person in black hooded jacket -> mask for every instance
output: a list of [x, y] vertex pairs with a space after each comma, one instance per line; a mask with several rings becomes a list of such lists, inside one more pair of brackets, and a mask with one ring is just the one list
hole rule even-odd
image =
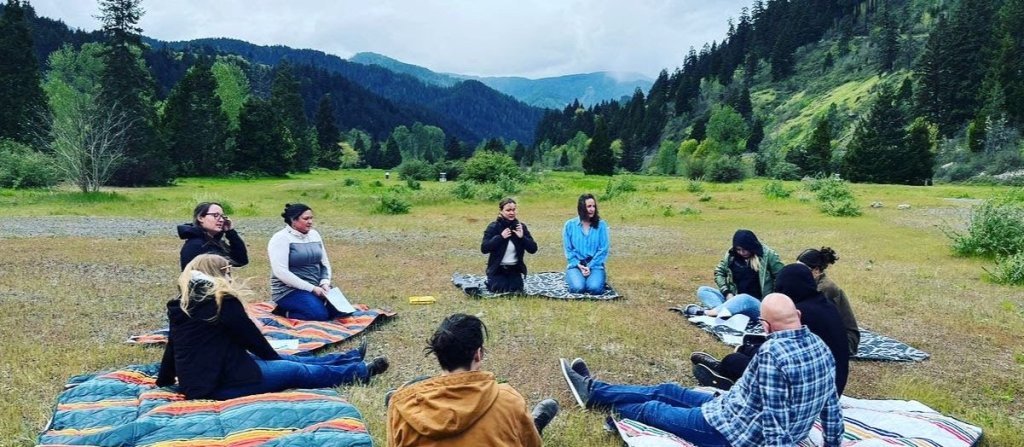
[[517, 202], [511, 198], [505, 198], [499, 202], [499, 214], [495, 221], [491, 222], [484, 231], [481, 247], [481, 252], [489, 255], [486, 269], [488, 290], [495, 293], [522, 293], [524, 288], [523, 278], [527, 273], [527, 268], [523, 258], [525, 252], [536, 253], [539, 248], [526, 226], [517, 220]]
[[232, 221], [224, 214], [223, 207], [217, 202], [202, 202], [195, 207], [193, 213], [193, 223], [177, 225], [178, 236], [185, 241], [180, 252], [180, 267], [183, 271], [185, 266], [196, 257], [202, 254], [215, 254], [228, 258], [232, 266], [239, 267], [246, 265], [249, 261], [245, 244], [234, 228]]
[[[836, 367], [835, 384], [839, 395], [843, 394], [848, 378], [850, 357], [845, 328], [842, 318], [835, 305], [820, 292], [809, 268], [800, 262], [785, 266], [780, 272], [775, 283], [775, 292], [784, 294], [792, 299], [801, 317], [801, 322], [827, 345], [834, 358]], [[717, 379], [728, 379], [723, 382], [729, 385], [739, 379], [756, 352], [758, 345], [751, 347], [741, 346], [737, 352], [728, 355], [719, 362], [706, 353], [696, 352], [690, 356], [695, 365], [694, 371], [697, 378], [713, 376]], [[713, 382], [711, 386], [719, 386]]]

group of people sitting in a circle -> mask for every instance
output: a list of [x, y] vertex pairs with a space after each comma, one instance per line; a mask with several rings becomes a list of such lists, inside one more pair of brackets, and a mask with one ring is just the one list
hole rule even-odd
[[[669, 384], [647, 387], [609, 384], [594, 380], [585, 361], [560, 359], [559, 368], [574, 398], [583, 408], [611, 408], [620, 415], [660, 428], [697, 444], [711, 446], [794, 445], [806, 436], [815, 418], [821, 416], [827, 446], [839, 445], [843, 427], [838, 401], [847, 382], [849, 358], [857, 352], [860, 332], [846, 296], [824, 271], [839, 258], [831, 247], [804, 250], [793, 264], [783, 265], [778, 254], [747, 230], [737, 230], [732, 245], [714, 271], [716, 287], [700, 287], [696, 294], [702, 304], [687, 306], [685, 313], [726, 319], [739, 314], [758, 320], [766, 335], [746, 340], [737, 351], [720, 360], [699, 351], [691, 355], [695, 376], [700, 384], [719, 389], [716, 393]], [[177, 385], [186, 398], [225, 399], [292, 388], [315, 388], [362, 382], [389, 369], [387, 357], [365, 361], [366, 347], [320, 356], [279, 355], [247, 315], [240, 299], [251, 293], [242, 282], [233, 280], [230, 269], [248, 264], [247, 248], [220, 204], [208, 202], [196, 206], [191, 223], [177, 227], [182, 240], [179, 296], [166, 304], [170, 330], [157, 382], [159, 386]], [[433, 445], [541, 445], [540, 432], [559, 410], [556, 401], [544, 400], [528, 415], [524, 399], [509, 385], [496, 383], [493, 373], [482, 371], [486, 330], [479, 318], [457, 313], [445, 319], [430, 340], [427, 350], [437, 356], [442, 375], [406, 384], [388, 397], [388, 443], [392, 446]], [[331, 287], [331, 267], [321, 236], [313, 227], [313, 210], [302, 204], [287, 204], [282, 213], [286, 226], [272, 236], [267, 246], [271, 270], [271, 293], [277, 315], [306, 320], [329, 320], [343, 315], [325, 299]], [[594, 195], [584, 194], [578, 199], [578, 216], [566, 221], [563, 230], [567, 288], [574, 293], [602, 294], [606, 287], [605, 261], [609, 250], [608, 226], [599, 216]], [[499, 215], [485, 230], [480, 250], [487, 255], [487, 287], [493, 292], [523, 292], [524, 254], [538, 249], [526, 225], [517, 220], [517, 202], [509, 197], [499, 202]]]

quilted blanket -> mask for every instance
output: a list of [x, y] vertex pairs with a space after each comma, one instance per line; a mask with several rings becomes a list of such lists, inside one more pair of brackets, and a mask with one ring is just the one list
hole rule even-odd
[[[843, 396], [840, 401], [843, 410], [845, 434], [843, 440], [843, 447], [917, 446], [922, 447], [973, 447], [983, 435], [980, 428], [941, 414], [916, 401], [884, 400], [862, 400]], [[611, 421], [626, 445], [632, 447], [694, 447], [694, 445], [666, 432], [629, 419]], [[823, 445], [820, 423], [815, 423], [809, 437], [800, 443], [799, 447], [815, 447]]]
[[[287, 354], [308, 353], [345, 340], [358, 334], [379, 321], [395, 316], [396, 312], [380, 309], [371, 309], [363, 304], [354, 304], [358, 312], [330, 321], [309, 321], [292, 319], [272, 314], [275, 304], [268, 302], [261, 302], [245, 306], [248, 314], [275, 348], [279, 352]], [[128, 343], [147, 344], [167, 343], [168, 329], [164, 328], [128, 338]]]
[[[544, 273], [528, 274], [524, 279], [524, 296], [542, 296], [555, 299], [574, 300], [612, 300], [622, 297], [607, 283], [604, 294], [596, 295], [570, 293], [566, 285], [564, 272], [542, 272]], [[452, 279], [453, 284], [461, 289], [470, 296], [486, 298], [512, 295], [508, 293], [492, 293], [486, 289], [486, 276], [468, 274], [454, 273]]]
[[225, 401], [199, 400], [188, 401], [171, 388], [156, 388], [155, 381], [158, 364], [132, 366], [112, 372], [73, 377], [58, 397], [54, 415], [38, 439], [39, 447], [51, 447], [68, 445], [145, 447], [238, 446], [372, 446], [372, 441], [360, 412], [332, 390], [297, 390], [248, 396]]
[[[931, 355], [894, 339], [860, 327], [861, 339], [857, 354], [850, 358], [861, 360], [890, 361], [906, 362], [927, 360]], [[714, 318], [705, 316], [689, 317], [684, 316], [687, 320], [713, 335], [724, 343], [733, 346], [741, 345], [744, 333], [758, 334], [764, 332], [760, 324], [755, 320], [750, 323], [743, 332], [722, 324]], [[683, 314], [683, 308], [670, 308], [670, 310]], [[742, 315], [737, 315], [732, 318], [747, 318]]]

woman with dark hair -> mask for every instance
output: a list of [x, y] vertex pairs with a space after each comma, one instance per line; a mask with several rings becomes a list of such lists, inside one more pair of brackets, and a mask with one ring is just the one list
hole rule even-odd
[[495, 293], [523, 293], [523, 276], [527, 274], [527, 268], [523, 258], [524, 252], [537, 253], [538, 247], [525, 224], [517, 220], [517, 202], [511, 198], [505, 198], [499, 202], [499, 214], [495, 221], [491, 222], [484, 231], [481, 247], [481, 252], [489, 255], [486, 269], [488, 290]]
[[215, 254], [226, 257], [233, 267], [240, 267], [249, 263], [246, 246], [234, 227], [232, 222], [224, 212], [223, 208], [218, 202], [201, 202], [193, 209], [193, 223], [177, 225], [178, 236], [185, 241], [180, 251], [180, 265], [182, 269], [197, 256], [201, 254]]
[[843, 290], [824, 273], [826, 269], [837, 261], [838, 257], [835, 251], [827, 246], [820, 249], [806, 249], [798, 256], [797, 261], [809, 267], [817, 285], [817, 289], [835, 305], [841, 316], [846, 332], [850, 354], [855, 356], [858, 351], [860, 339], [860, 332], [858, 324], [848, 299]]
[[775, 280], [783, 265], [777, 253], [759, 241], [756, 235], [750, 230], [740, 229], [734, 233], [732, 247], [727, 252], [714, 271], [714, 275], [717, 288], [702, 286], [698, 288], [697, 295], [706, 310], [697, 305], [689, 305], [684, 312], [688, 315], [701, 315], [727, 317], [737, 314], [746, 314], [752, 319], [759, 318], [760, 299], [775, 290]]
[[272, 272], [271, 283], [271, 295], [277, 306], [274, 313], [299, 320], [322, 321], [334, 319], [342, 314], [327, 301], [327, 295], [331, 287], [332, 274], [327, 252], [320, 235], [313, 227], [313, 210], [305, 204], [285, 204], [284, 211], [281, 215], [287, 225], [272, 236], [268, 244], [268, 254]]
[[588, 193], [579, 197], [577, 207], [578, 217], [570, 219], [565, 223], [563, 231], [563, 243], [565, 256], [567, 260], [566, 279], [569, 292], [599, 295], [605, 293], [606, 283], [605, 262], [608, 256], [610, 244], [607, 223], [600, 219], [595, 196]]
[[231, 279], [229, 260], [218, 255], [204, 254], [198, 256], [187, 265], [178, 278], [179, 297], [167, 303], [169, 335], [156, 382], [157, 386], [171, 386], [177, 381], [180, 390], [187, 399], [226, 399], [293, 388], [322, 388], [368, 380], [372, 376], [383, 372], [390, 366], [386, 357], [378, 357], [369, 363], [364, 363], [365, 346], [346, 352], [314, 357], [282, 355], [275, 351], [247, 314], [239, 298], [252, 293]]

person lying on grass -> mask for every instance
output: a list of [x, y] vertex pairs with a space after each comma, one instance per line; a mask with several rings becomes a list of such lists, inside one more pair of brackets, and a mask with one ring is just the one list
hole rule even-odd
[[516, 201], [511, 198], [504, 198], [499, 203], [499, 214], [496, 220], [490, 223], [484, 231], [481, 247], [481, 252], [489, 255], [486, 269], [487, 279], [487, 289], [493, 293], [522, 293], [524, 289], [523, 277], [527, 274], [527, 268], [523, 258], [525, 252], [537, 253], [538, 247], [527, 227], [517, 219], [518, 210]]
[[307, 357], [278, 354], [249, 317], [238, 297], [251, 293], [230, 276], [231, 267], [227, 259], [221, 256], [205, 254], [196, 257], [185, 268], [178, 280], [180, 295], [166, 304], [170, 331], [156, 382], [157, 386], [171, 386], [177, 377], [178, 390], [188, 399], [226, 399], [293, 388], [321, 388], [366, 381], [388, 369], [387, 357], [378, 357], [364, 364], [365, 345], [349, 352]]
[[762, 325], [769, 338], [754, 357], [747, 371], [730, 390], [718, 395], [669, 383], [652, 386], [616, 385], [597, 381], [591, 377], [589, 368], [581, 358], [570, 363], [560, 358], [560, 368], [572, 395], [582, 408], [609, 407], [620, 415], [671, 433], [694, 444], [707, 447], [794, 446], [807, 437], [817, 417], [821, 418], [825, 447], [840, 447], [844, 429], [843, 418], [836, 391], [834, 361], [828, 347], [801, 322], [799, 314], [792, 301], [785, 295], [774, 293], [764, 298], [760, 311]]
[[696, 304], [687, 306], [684, 312], [687, 316], [703, 315], [726, 318], [736, 314], [745, 314], [753, 320], [759, 317], [760, 300], [764, 296], [775, 291], [775, 279], [784, 265], [775, 251], [760, 242], [755, 234], [749, 230], [740, 229], [734, 233], [732, 246], [714, 270], [716, 287], [702, 286], [698, 288], [697, 297], [706, 309]]
[[[784, 267], [780, 273], [776, 285], [776, 290], [791, 298], [798, 312], [801, 323], [824, 342], [831, 352], [835, 367], [834, 375], [837, 392], [842, 396], [848, 379], [850, 355], [842, 318], [835, 306], [818, 290], [810, 269], [805, 264], [794, 263]], [[763, 345], [759, 343], [744, 343], [733, 353], [725, 356], [720, 363], [711, 355], [700, 352], [693, 353], [690, 358], [694, 365], [694, 375], [702, 385], [713, 386], [726, 389], [734, 382], [749, 373], [749, 365], [755, 355]]]
[[388, 418], [388, 447], [423, 446], [471, 447], [482, 446], [542, 446], [540, 433], [559, 411], [555, 400], [547, 399], [538, 404], [531, 415], [527, 413], [525, 399], [510, 385], [497, 383], [493, 373], [481, 370], [484, 354], [483, 342], [486, 336], [486, 328], [479, 318], [464, 314], [455, 314], [446, 318], [428, 341], [427, 352], [432, 352], [437, 358], [442, 370], [439, 376], [404, 385], [386, 399]]

